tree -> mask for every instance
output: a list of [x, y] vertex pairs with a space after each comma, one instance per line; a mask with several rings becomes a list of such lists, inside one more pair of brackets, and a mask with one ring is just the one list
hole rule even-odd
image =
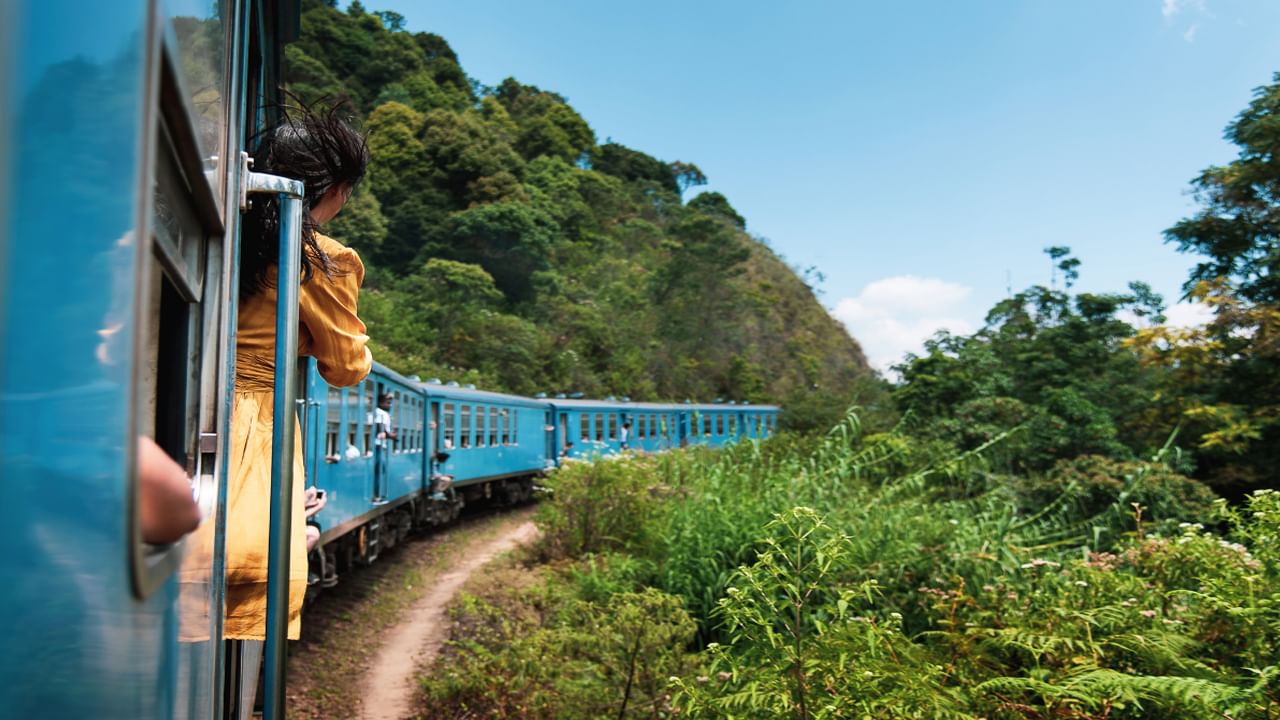
[[381, 19], [386, 30], [393, 32], [399, 32], [404, 30], [405, 17], [401, 14], [393, 11], [377, 11], [374, 14]]
[[1189, 296], [1211, 305], [1216, 319], [1205, 327], [1186, 330], [1156, 327], [1138, 337], [1135, 346], [1148, 364], [1166, 370], [1165, 396], [1179, 398], [1174, 405], [1189, 428], [1207, 463], [1198, 471], [1209, 481], [1232, 492], [1273, 484], [1280, 461], [1280, 346], [1280, 200], [1280, 73], [1276, 73], [1272, 84], [1255, 89], [1253, 102], [1227, 126], [1225, 136], [1240, 148], [1238, 158], [1225, 166], [1211, 166], [1191, 182], [1202, 209], [1165, 231], [1166, 241], [1177, 243], [1179, 251], [1203, 255], [1184, 286]]
[[676, 180], [679, 191], [681, 195], [691, 187], [700, 186], [707, 184], [707, 179], [705, 175], [695, 164], [678, 161], [673, 161], [669, 166]]
[[533, 295], [533, 273], [546, 267], [548, 253], [557, 236], [557, 228], [553, 220], [525, 203], [508, 202], [477, 206], [451, 215], [447, 220], [438, 245], [431, 250], [435, 254], [482, 267], [493, 277], [498, 288], [512, 301], [527, 300]]
[[740, 230], [745, 230], [746, 220], [731, 205], [725, 196], [718, 192], [705, 192], [696, 196], [687, 203], [687, 207], [708, 214], [722, 217], [730, 222]]
[[1280, 303], [1280, 161], [1280, 73], [1276, 73], [1272, 84], [1255, 89], [1253, 102], [1226, 128], [1225, 137], [1240, 147], [1239, 158], [1225, 166], [1212, 166], [1201, 173], [1192, 183], [1196, 198], [1203, 207], [1198, 213], [1179, 222], [1165, 232], [1166, 240], [1177, 244], [1180, 252], [1194, 252], [1207, 257], [1194, 268], [1185, 286], [1189, 292], [1199, 282], [1226, 278], [1231, 280], [1242, 297], [1251, 302]]

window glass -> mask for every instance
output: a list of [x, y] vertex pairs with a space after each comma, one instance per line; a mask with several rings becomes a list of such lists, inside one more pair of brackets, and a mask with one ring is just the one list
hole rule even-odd
[[619, 420], [618, 415], [614, 413], [610, 413], [608, 416], [608, 439], [612, 441], [618, 439], [618, 434]]
[[510, 410], [504, 409], [501, 411], [502, 425], [502, 445], [508, 445], [511, 441], [510, 431], [511, 425], [511, 419], [509, 411]]
[[498, 437], [499, 431], [498, 409], [495, 407], [489, 407], [489, 442], [490, 446], [497, 446], [499, 443]]
[[605, 423], [603, 414], [598, 413], [595, 414], [596, 434], [596, 441], [603, 442], [605, 438]]
[[223, 165], [225, 139], [226, 105], [225, 93], [227, 69], [226, 53], [228, 25], [227, 0], [168, 0], [163, 5], [168, 14], [168, 21], [177, 43], [174, 53], [182, 83], [188, 112], [191, 117], [204, 169], [212, 172], [214, 195], [221, 202], [224, 180]]
[[460, 410], [459, 447], [464, 448], [471, 447], [472, 427], [472, 405], [462, 404]]
[[591, 418], [589, 414], [585, 413], [580, 413], [581, 427], [581, 439], [584, 441], [591, 441]]
[[518, 445], [518, 409], [512, 409], [511, 412], [512, 419], [511, 424], [511, 443], [514, 445]]
[[725, 416], [721, 414], [716, 416], [716, 431], [715, 431], [717, 435], [725, 435]]

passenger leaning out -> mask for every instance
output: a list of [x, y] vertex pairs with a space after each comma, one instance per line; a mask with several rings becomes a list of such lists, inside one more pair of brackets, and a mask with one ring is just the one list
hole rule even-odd
[[[269, 527], [276, 295], [277, 282], [299, 282], [299, 355], [315, 357], [321, 375], [331, 385], [341, 387], [360, 383], [370, 371], [371, 359], [365, 325], [357, 315], [357, 300], [365, 269], [355, 252], [319, 232], [320, 227], [339, 213], [367, 168], [368, 152], [364, 138], [351, 127], [335, 107], [317, 113], [308, 108], [262, 135], [255, 157], [254, 170], [304, 181], [306, 195], [302, 232], [302, 272], [300, 278], [277, 278], [280, 204], [273, 196], [256, 196], [243, 225], [235, 387], [229, 469], [226, 542], [226, 613], [224, 633], [228, 639], [257, 640], [264, 639]], [[301, 610], [307, 583], [307, 545], [304, 500], [304, 463], [300, 430], [295, 432], [289, 590], [289, 639], [299, 638]]]

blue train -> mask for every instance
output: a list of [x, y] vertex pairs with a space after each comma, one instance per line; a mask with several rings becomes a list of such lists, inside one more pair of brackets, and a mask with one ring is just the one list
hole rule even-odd
[[[240, 642], [222, 640], [228, 450], [234, 362], [241, 213], [257, 193], [279, 194], [286, 210], [298, 207], [299, 183], [252, 172], [245, 153], [258, 130], [274, 121], [284, 48], [299, 32], [300, 0], [125, 0], [94, 4], [74, 0], [0, 1], [0, 587], [4, 645], [0, 652], [0, 718], [241, 718], [254, 689], [242, 687], [246, 657]], [[284, 287], [279, 294], [274, 465], [275, 497], [287, 498], [293, 422], [302, 424], [307, 481], [326, 490], [327, 505], [315, 518], [323, 549], [310, 560], [318, 587], [336, 581], [342, 568], [372, 560], [415, 527], [448, 522], [468, 503], [487, 497], [517, 502], [532, 493], [534, 479], [567, 458], [587, 459], [625, 449], [655, 452], [691, 444], [720, 445], [771, 433], [778, 408], [728, 404], [659, 404], [513, 396], [406, 378], [380, 365], [356, 388], [331, 388], [287, 350], [297, 325], [297, 300]], [[186, 469], [204, 521], [185, 541], [161, 547], [142, 542], [138, 506], [138, 439], [145, 436]], [[281, 623], [268, 618], [265, 717], [283, 717], [283, 629]], [[271, 573], [287, 578], [288, 502], [272, 503]], [[380, 444], [374, 426], [376, 397], [389, 392], [395, 440]], [[297, 225], [282, 221], [282, 275], [297, 261]]]
[[[693, 445], [719, 447], [746, 439], [765, 439], [776, 429], [778, 407], [746, 404], [662, 404], [613, 399], [530, 398], [404, 377], [377, 363], [366, 380], [352, 388], [335, 388], [326, 384], [312, 359], [307, 359], [302, 369], [304, 442], [308, 482], [326, 491], [328, 503], [313, 520], [321, 530], [321, 550], [310, 562], [322, 586], [337, 581], [337, 570], [375, 560], [379, 552], [402, 540], [413, 527], [442, 524], [455, 518], [467, 503], [492, 499], [515, 504], [533, 496], [535, 479], [567, 459], [584, 460], [627, 451], [656, 452]], [[378, 398], [391, 395], [390, 424], [397, 440], [379, 445], [374, 413]]]

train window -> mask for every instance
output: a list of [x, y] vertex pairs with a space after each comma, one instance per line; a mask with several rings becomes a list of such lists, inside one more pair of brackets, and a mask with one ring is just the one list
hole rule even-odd
[[608, 421], [608, 439], [612, 441], [618, 439], [618, 415], [614, 413], [611, 413], [607, 415]]
[[485, 406], [477, 406], [475, 411], [476, 415], [476, 436], [475, 443], [476, 447], [484, 447], [488, 445], [487, 440], [487, 425], [486, 421], [487, 411]]
[[649, 434], [650, 438], [657, 438], [657, 427], [658, 419], [656, 415], [649, 415]]
[[581, 440], [586, 441], [591, 441], [591, 416], [586, 413], [580, 413], [581, 427]]
[[518, 445], [518, 409], [511, 409], [511, 445]]
[[716, 435], [724, 435], [726, 428], [726, 419], [724, 415], [716, 415]]
[[642, 439], [646, 438], [647, 417], [643, 415], [634, 416], [636, 431], [636, 436], [638, 439]]
[[410, 398], [407, 403], [409, 415], [407, 420], [409, 440], [408, 447], [408, 452], [413, 453], [419, 451], [419, 440], [418, 435], [421, 425], [418, 401], [414, 398]]
[[509, 445], [511, 441], [510, 430], [510, 417], [509, 410], [505, 409], [501, 410], [502, 428], [502, 436], [501, 440], [503, 445]]
[[433, 431], [434, 443], [434, 447], [437, 451], [441, 449], [441, 440], [442, 434], [440, 430], [441, 426], [441, 412], [440, 403], [434, 401], [430, 403], [431, 414], [432, 412], [429, 428]]
[[472, 427], [472, 406], [464, 404], [460, 406], [460, 421], [459, 448], [467, 448], [471, 447]]
[[225, 56], [228, 28], [224, 20], [228, 13], [228, 1], [171, 0], [163, 5], [169, 12], [169, 21], [176, 41], [177, 71], [182, 98], [192, 122], [198, 151], [208, 177], [213, 181], [213, 195], [221, 206], [225, 175], [222, 171], [226, 133], [227, 109], [223, 89], [226, 85], [227, 61]]
[[362, 408], [364, 412], [365, 422], [363, 428], [363, 444], [361, 448], [366, 456], [371, 455], [373, 451], [372, 432], [375, 411], [374, 394], [374, 382], [369, 379], [362, 383], [363, 393], [363, 399]]
[[605, 423], [604, 414], [598, 413], [595, 416], [596, 441], [603, 442], [605, 438]]
[[499, 425], [498, 410], [495, 406], [488, 409], [489, 423], [489, 445], [492, 447], [498, 446]]
[[[393, 397], [389, 420], [392, 431], [396, 434], [398, 438], [403, 436], [403, 419], [404, 411], [400, 391], [391, 391]], [[397, 454], [403, 452], [402, 443], [399, 439], [393, 440], [389, 440], [388, 444], [392, 452]], [[383, 392], [388, 392], [384, 386]]]
[[443, 448], [450, 451], [456, 447], [455, 416], [455, 405], [451, 403], [443, 404]]
[[340, 421], [341, 417], [341, 390], [329, 386], [327, 394], [326, 419], [325, 460], [335, 463], [341, 459], [341, 449], [340, 445], [341, 433]]
[[345, 455], [348, 447], [357, 447], [357, 433], [355, 419], [357, 416], [352, 407], [352, 399], [353, 393], [348, 389], [345, 388], [340, 390], [341, 400], [343, 406], [342, 421], [343, 436], [345, 440], [345, 447], [341, 449]]
[[415, 398], [413, 402], [414, 446], [414, 452], [421, 452], [423, 445], [423, 407], [421, 399]]

